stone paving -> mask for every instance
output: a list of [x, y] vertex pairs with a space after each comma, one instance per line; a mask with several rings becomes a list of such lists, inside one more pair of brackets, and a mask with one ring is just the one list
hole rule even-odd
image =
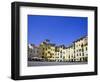
[[33, 61], [28, 61], [28, 66], [48, 66], [61, 65], [81, 65], [89, 63], [87, 62], [45, 62]]

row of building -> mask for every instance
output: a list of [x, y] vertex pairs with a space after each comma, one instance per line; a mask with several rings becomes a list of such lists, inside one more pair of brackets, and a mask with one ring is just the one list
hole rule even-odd
[[87, 62], [88, 60], [88, 50], [87, 52], [88, 48], [88, 39], [86, 35], [85, 37], [83, 37], [79, 39], [78, 39], [71, 44], [70, 46], [60, 45], [58, 46], [50, 42], [50, 40], [46, 40], [43, 42], [39, 44], [41, 45], [37, 46], [33, 45], [35, 44], [29, 44], [28, 47], [28, 58], [29, 60], [33, 59], [37, 59], [39, 60], [40, 58], [40, 62], [43, 58], [44, 61], [50, 61], [63, 62], [61, 61], [66, 62], [75, 62], [75, 61], [79, 62], [77, 61], [82, 62]]

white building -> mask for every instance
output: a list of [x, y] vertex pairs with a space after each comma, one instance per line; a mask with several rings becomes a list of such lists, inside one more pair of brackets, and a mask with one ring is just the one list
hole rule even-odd
[[36, 58], [38, 59], [41, 58], [41, 52], [40, 48], [36, 46], [33, 44], [29, 44], [28, 47], [28, 58], [29, 60], [33, 59], [37, 59]]
[[78, 61], [87, 61], [88, 55], [87, 57], [88, 53], [87, 49], [87, 45], [88, 41], [87, 43], [87, 37], [83, 37], [74, 42], [75, 46], [75, 60]]

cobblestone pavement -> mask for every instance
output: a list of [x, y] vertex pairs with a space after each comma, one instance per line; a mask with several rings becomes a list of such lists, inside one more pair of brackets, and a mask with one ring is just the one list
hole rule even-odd
[[28, 66], [48, 66], [61, 65], [80, 65], [87, 64], [87, 62], [42, 62], [34, 61], [36, 62], [32, 61], [28, 61]]

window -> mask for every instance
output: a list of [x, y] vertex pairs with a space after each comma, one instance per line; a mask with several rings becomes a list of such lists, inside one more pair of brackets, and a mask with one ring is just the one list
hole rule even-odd
[[84, 56], [84, 53], [81, 54]]
[[83, 47], [83, 44], [80, 46]]
[[47, 48], [46, 49], [47, 51]]
[[81, 52], [80, 55], [81, 57]]
[[81, 49], [78, 50], [81, 51]]
[[86, 50], [87, 52], [87, 48], [86, 46]]
[[30, 52], [32, 53], [32, 49]]
[[42, 53], [43, 55], [45, 54], [43, 53]]
[[38, 54], [38, 51], [37, 52]]
[[72, 56], [71, 56], [72, 58], [74, 57]]
[[41, 57], [44, 58], [44, 56]]
[[59, 52], [62, 53], [62, 51]]
[[50, 53], [50, 51], [47, 52]]
[[63, 59], [65, 59], [65, 56], [63, 56]]

